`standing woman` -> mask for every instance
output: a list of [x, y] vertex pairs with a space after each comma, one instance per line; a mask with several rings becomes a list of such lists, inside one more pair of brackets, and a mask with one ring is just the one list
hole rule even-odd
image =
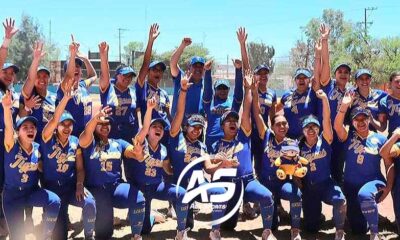
[[68, 235], [68, 208], [69, 204], [83, 208], [82, 211], [84, 226], [84, 231], [85, 239], [94, 239], [93, 235], [96, 212], [96, 208], [93, 196], [83, 186], [85, 176], [82, 158], [75, 158], [79, 143], [78, 137], [71, 135], [75, 121], [72, 115], [64, 110], [67, 103], [71, 97], [71, 92], [67, 92], [57, 107], [53, 118], [51, 118], [44, 128], [42, 134], [42, 139], [40, 148], [42, 156], [42, 164], [43, 170], [42, 183], [45, 188], [51, 190], [59, 196], [61, 200], [61, 208], [58, 217], [53, 235], [53, 239], [67, 239]]
[[105, 107], [94, 116], [88, 123], [85, 129], [79, 138], [79, 142], [80, 148], [77, 152], [77, 158], [83, 157], [85, 172], [85, 180], [84, 184], [93, 195], [96, 202], [96, 220], [95, 225], [96, 239], [110, 239], [113, 234], [113, 207], [118, 208], [129, 208], [128, 212], [132, 235], [133, 240], [141, 239], [141, 234], [144, 217], [145, 207], [145, 200], [143, 194], [137, 188], [130, 184], [123, 182], [121, 175], [123, 158], [134, 158], [134, 147], [127, 142], [121, 139], [108, 138], [111, 130], [112, 118], [108, 116], [111, 111], [111, 107]]
[[280, 199], [288, 200], [290, 203], [291, 227], [291, 240], [301, 240], [299, 228], [300, 228], [300, 220], [302, 204], [301, 200], [301, 191], [292, 180], [288, 180], [282, 181], [276, 177], [276, 172], [278, 168], [274, 164], [276, 159], [280, 156], [281, 148], [293, 139], [286, 138], [286, 136], [289, 126], [286, 118], [282, 115], [276, 115], [271, 118], [271, 128], [268, 128], [263, 117], [263, 113], [260, 106], [259, 99], [259, 76], [255, 75], [256, 80], [252, 86], [253, 102], [253, 112], [255, 121], [257, 128], [258, 138], [262, 140], [261, 149], [263, 149], [262, 161], [260, 164], [263, 168], [259, 170], [260, 174], [258, 176], [261, 183], [271, 191], [274, 197], [274, 213], [273, 217], [272, 228], [277, 228], [278, 222], [278, 215], [277, 206]]
[[369, 110], [361, 107], [354, 108], [351, 112], [352, 129], [348, 130], [343, 125], [345, 115], [354, 98], [354, 93], [347, 92], [343, 99], [338, 113], [335, 120], [334, 127], [340, 140], [345, 142], [345, 147], [346, 151], [345, 158], [344, 181], [344, 191], [348, 205], [347, 217], [353, 232], [359, 234], [366, 234], [369, 226], [371, 234], [370, 239], [379, 239], [378, 230], [378, 212], [377, 203], [383, 201], [392, 189], [395, 175], [394, 169], [391, 166], [393, 162], [384, 155], [383, 158], [386, 171], [386, 181], [380, 170], [381, 157], [379, 152], [386, 140], [385, 136], [369, 130], [370, 118], [370, 114]]
[[39, 144], [34, 142], [35, 136], [37, 133], [37, 119], [31, 116], [20, 118], [16, 124], [16, 133], [18, 137], [14, 138], [15, 131], [14, 130], [11, 110], [12, 104], [11, 94], [8, 90], [6, 94], [2, 99], [2, 105], [4, 109], [4, 121], [5, 125], [4, 142], [5, 149], [4, 160], [5, 184], [3, 194], [3, 208], [5, 216], [10, 233], [10, 240], [20, 240], [25, 238], [24, 233], [20, 226], [24, 224], [24, 207], [31, 206], [42, 207], [44, 211], [43, 222], [43, 239], [51, 239], [52, 233], [58, 214], [60, 206], [60, 198], [54, 193], [39, 187], [38, 183], [39, 175], [39, 162], [41, 158], [39, 150]]
[[400, 126], [400, 71], [392, 73], [389, 78], [389, 82], [390, 94], [380, 100], [379, 107], [379, 113], [378, 118], [382, 125], [382, 129], [386, 129], [388, 124], [388, 129], [389, 137], [394, 132], [396, 128]]
[[136, 75], [135, 71], [131, 67], [127, 66], [118, 69], [116, 73], [116, 78], [115, 82], [110, 82], [110, 77], [108, 59], [108, 53], [109, 47], [106, 42], [99, 43], [99, 48], [101, 60], [101, 74], [99, 83], [100, 91], [100, 97], [102, 106], [110, 106], [114, 121], [112, 122], [110, 134], [110, 138], [116, 139], [120, 138], [126, 141], [130, 141], [137, 134], [139, 126], [137, 114], [137, 110], [136, 95], [135, 89], [131, 85], [133, 79]]

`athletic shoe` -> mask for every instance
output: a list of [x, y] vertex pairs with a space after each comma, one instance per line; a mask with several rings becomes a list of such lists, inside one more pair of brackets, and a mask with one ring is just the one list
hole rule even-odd
[[291, 240], [301, 240], [300, 232], [299, 229], [295, 228], [292, 228], [291, 231]]
[[262, 240], [277, 240], [276, 237], [275, 237], [270, 229], [265, 229], [262, 234]]
[[343, 230], [336, 230], [335, 236], [335, 240], [345, 240], [345, 235]]
[[243, 214], [244, 214], [246, 218], [250, 219], [254, 219], [258, 216], [257, 215], [254, 210], [251, 206], [249, 202], [243, 204]]
[[167, 217], [170, 218], [172, 218], [174, 220], [178, 219], [177, 218], [175, 210], [173, 206], [172, 205], [168, 207]]
[[175, 240], [188, 240], [187, 233], [189, 230], [190, 229], [184, 229], [186, 230], [177, 231], [177, 236], [176, 234]]
[[153, 216], [154, 216], [154, 219], [155, 223], [160, 224], [158, 223], [163, 223], [167, 220], [166, 219], [165, 215], [156, 210], [153, 210], [151, 211]]
[[381, 236], [380, 238], [379, 234], [375, 233], [371, 233], [370, 236], [370, 240], [381, 240]]
[[221, 240], [221, 235], [219, 230], [212, 230], [211, 232], [210, 230], [209, 236], [210, 240]]

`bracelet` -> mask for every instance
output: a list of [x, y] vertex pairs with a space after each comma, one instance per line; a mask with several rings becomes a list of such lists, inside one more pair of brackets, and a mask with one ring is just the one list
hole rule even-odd
[[11, 39], [7, 38], [6, 37], [3, 41], [2, 47], [4, 48], [8, 48], [9, 45], [11, 41]]

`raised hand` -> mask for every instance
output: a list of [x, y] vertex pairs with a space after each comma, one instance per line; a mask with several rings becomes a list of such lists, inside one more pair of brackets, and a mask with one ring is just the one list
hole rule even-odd
[[244, 80], [243, 84], [245, 88], [251, 88], [252, 84], [254, 80], [253, 79], [254, 76], [251, 70], [249, 69], [247, 69], [245, 73]]
[[239, 59], [232, 59], [232, 62], [235, 68], [237, 69], [241, 69], [242, 67], [242, 61]]
[[143, 162], [145, 158], [144, 156], [144, 152], [143, 150], [145, 145], [139, 142], [136, 137], [134, 138], [132, 138], [133, 148], [133, 152], [136, 157], [137, 155], [137, 158], [136, 158], [139, 162]]
[[36, 41], [33, 47], [33, 58], [35, 59], [39, 59], [39, 60], [43, 57], [44, 57], [46, 53], [43, 47], [44, 45], [44, 43], [39, 41]]
[[153, 96], [152, 98], [147, 100], [147, 109], [154, 109], [157, 105], [157, 101], [155, 97]]
[[80, 44], [79, 43], [75, 41], [73, 34], [71, 34], [71, 39], [72, 41], [70, 45], [69, 46], [69, 50], [71, 54], [77, 55], [77, 54], [79, 51]]
[[191, 45], [192, 41], [192, 39], [188, 37], [184, 37], [186, 38], [183, 38], [181, 45], [184, 45], [186, 47], [190, 45]]
[[156, 39], [159, 35], [160, 34], [159, 30], [159, 26], [156, 22], [155, 24], [152, 24], [150, 28], [149, 35], [149, 40], [153, 41], [157, 40]]
[[104, 108], [95, 115], [95, 119], [97, 123], [102, 124], [110, 123], [109, 122], [109, 120], [105, 119], [110, 116], [111, 116], [112, 112], [111, 114], [112, 108], [109, 106], [105, 106]]
[[321, 39], [328, 39], [330, 34], [330, 29], [326, 24], [322, 23], [320, 26], [319, 30], [321, 35]]
[[181, 90], [185, 91], [189, 90], [187, 89], [194, 83], [191, 83], [189, 82], [192, 76], [192, 72], [191, 74], [188, 70], [182, 78], [181, 81]]
[[259, 78], [259, 76], [255, 75], [254, 75], [252, 80], [251, 89], [253, 94], [258, 95]]
[[2, 99], [2, 105], [4, 109], [8, 108], [9, 110], [12, 106], [12, 98], [11, 93], [8, 89]]
[[352, 103], [353, 102], [355, 93], [352, 91], [347, 91], [344, 96], [342, 100], [341, 104], [344, 105], [350, 106]]
[[32, 96], [28, 99], [24, 98], [24, 104], [26, 108], [31, 109], [36, 108], [34, 107], [39, 107], [41, 104], [41, 97], [38, 95], [34, 96]]
[[240, 27], [237, 31], [236, 34], [237, 32], [237, 36], [239, 43], [245, 45], [248, 35], [246, 32], [245, 28], [244, 27]]
[[99, 51], [100, 55], [108, 54], [109, 48], [109, 44], [108, 46], [107, 42], [102, 42], [97, 46], [99, 47]]
[[11, 18], [8, 19], [7, 18], [5, 24], [3, 21], [3, 25], [5, 29], [5, 37], [6, 39], [10, 39], [20, 30], [17, 28], [15, 28], [15, 20]]
[[204, 69], [205, 71], [210, 70], [211, 70], [213, 62], [213, 60], [208, 60], [204, 65]]
[[322, 99], [327, 99], [327, 96], [325, 92], [321, 89], [320, 89], [316, 91], [316, 94], [317, 98]]

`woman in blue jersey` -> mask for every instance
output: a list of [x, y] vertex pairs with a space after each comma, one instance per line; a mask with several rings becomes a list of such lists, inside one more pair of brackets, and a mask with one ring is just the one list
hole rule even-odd
[[143, 194], [133, 185], [123, 182], [121, 174], [122, 170], [122, 158], [134, 158], [134, 147], [127, 142], [121, 139], [113, 139], [109, 137], [111, 126], [113, 120], [109, 115], [111, 111], [111, 107], [105, 107], [90, 120], [82, 134], [80, 135], [79, 142], [80, 147], [77, 152], [77, 158], [83, 157], [85, 173], [85, 179], [84, 184], [93, 195], [96, 202], [96, 220], [95, 225], [96, 239], [111, 239], [113, 232], [113, 207], [118, 208], [129, 208], [128, 212], [132, 235], [132, 240], [141, 239], [142, 224], [144, 219], [145, 205], [145, 200]]
[[51, 118], [44, 128], [41, 137], [42, 139], [40, 149], [42, 156], [42, 162], [43, 174], [41, 180], [43, 186], [57, 194], [61, 200], [61, 206], [53, 235], [53, 239], [66, 239], [68, 236], [68, 208], [69, 204], [83, 208], [82, 214], [84, 225], [84, 231], [85, 239], [94, 239], [93, 235], [96, 210], [94, 199], [92, 195], [83, 186], [85, 176], [82, 158], [75, 158], [79, 143], [79, 139], [71, 134], [75, 121], [72, 115], [64, 110], [67, 103], [71, 97], [71, 92], [67, 92], [55, 110], [54, 117]]
[[358, 107], [354, 108], [351, 112], [352, 129], [348, 130], [343, 126], [345, 115], [355, 97], [355, 92], [346, 92], [335, 120], [334, 127], [339, 139], [345, 142], [344, 146], [346, 150], [345, 159], [344, 182], [343, 188], [347, 202], [347, 217], [353, 232], [359, 234], [366, 234], [369, 227], [371, 234], [370, 239], [379, 239], [378, 230], [378, 211], [377, 204], [385, 199], [393, 187], [394, 175], [394, 169], [390, 167], [392, 165], [392, 161], [384, 156], [383, 158], [386, 171], [386, 181], [382, 174], [380, 168], [381, 157], [379, 152], [386, 140], [385, 136], [369, 130], [370, 118], [370, 112], [367, 108]]
[[274, 197], [274, 211], [272, 228], [277, 228], [278, 222], [278, 215], [277, 206], [280, 199], [282, 199], [290, 201], [291, 228], [291, 239], [296, 240], [300, 240], [301, 238], [299, 229], [300, 227], [300, 219], [302, 203], [301, 200], [301, 192], [293, 180], [280, 181], [276, 176], [276, 172], [277, 168], [274, 163], [276, 159], [280, 156], [281, 147], [285, 145], [289, 141], [294, 141], [286, 137], [289, 126], [286, 118], [282, 115], [274, 115], [271, 119], [271, 128], [268, 128], [264, 120], [259, 100], [259, 78], [256, 74], [256, 80], [252, 86], [253, 104], [253, 111], [255, 123], [257, 127], [257, 132], [260, 133], [258, 137], [262, 142], [261, 147], [263, 153], [261, 167], [258, 177], [261, 183], [271, 191]]
[[152, 199], [169, 200], [176, 204], [175, 208], [177, 212], [177, 234], [176, 239], [186, 239], [186, 220], [188, 207], [182, 201], [185, 191], [181, 186], [176, 193], [176, 186], [163, 180], [164, 170], [167, 174], [172, 175], [172, 171], [169, 158], [168, 160], [166, 147], [160, 143], [164, 133], [164, 129], [166, 125], [164, 119], [160, 118], [151, 119], [153, 109], [157, 106], [157, 101], [155, 97], [151, 99], [147, 100], [147, 110], [144, 117], [143, 127], [135, 137], [135, 148], [141, 148], [141, 150], [136, 149], [136, 153], [133, 160], [128, 159], [124, 161], [125, 167], [125, 175], [129, 183], [138, 186], [139, 190], [142, 191], [146, 200], [145, 219], [143, 225], [143, 233], [150, 233], [154, 220], [150, 215]]
[[388, 132], [390, 137], [396, 128], [400, 126], [400, 71], [392, 73], [389, 78], [389, 84], [390, 94], [381, 99], [379, 105], [379, 111], [378, 120], [382, 125], [382, 129], [386, 130], [388, 125]]
[[400, 129], [399, 127], [393, 131], [392, 135], [389, 139], [383, 146], [380, 153], [383, 156], [381, 157], [390, 159], [394, 162], [394, 166], [392, 166], [395, 170], [395, 178], [394, 185], [392, 191], [394, 213], [395, 213], [397, 228], [398, 234], [400, 234]]
[[108, 53], [109, 47], [106, 42], [99, 43], [99, 47], [101, 62], [101, 74], [99, 83], [100, 93], [100, 97], [102, 106], [110, 106], [112, 110], [112, 114], [114, 120], [111, 127], [110, 138], [120, 138], [126, 141], [130, 141], [137, 134], [139, 125], [137, 114], [138, 107], [137, 109], [136, 94], [135, 89], [131, 85], [133, 79], [136, 75], [135, 71], [129, 66], [122, 67], [117, 70], [115, 82], [110, 82], [110, 77], [108, 59]]
[[307, 116], [302, 122], [303, 133], [304, 137], [300, 144], [301, 156], [309, 160], [308, 171], [303, 180], [303, 204], [304, 226], [307, 231], [314, 232], [318, 232], [320, 228], [320, 217], [322, 209], [322, 202], [333, 206], [333, 218], [336, 230], [335, 240], [344, 240], [344, 223], [346, 215], [346, 201], [343, 193], [339, 186], [334, 181], [331, 177], [331, 161], [337, 161], [336, 156], [331, 160], [332, 151], [331, 146], [333, 138], [333, 132], [330, 117], [330, 110], [328, 98], [324, 91], [320, 89], [316, 92], [316, 96], [322, 101], [322, 109], [323, 113], [322, 124], [322, 132], [320, 123], [316, 117], [312, 115]]
[[39, 150], [39, 144], [34, 142], [35, 136], [37, 133], [37, 119], [31, 116], [20, 118], [16, 124], [17, 138], [14, 138], [15, 131], [14, 130], [11, 111], [12, 101], [11, 94], [8, 90], [6, 94], [2, 99], [2, 105], [4, 109], [4, 119], [5, 127], [4, 140], [5, 152], [3, 161], [4, 163], [5, 181], [3, 195], [3, 208], [5, 216], [10, 233], [10, 240], [20, 240], [25, 238], [23, 229], [21, 231], [21, 224], [23, 227], [24, 217], [24, 208], [27, 206], [35, 206], [44, 208], [43, 225], [43, 239], [51, 239], [52, 232], [56, 222], [60, 206], [60, 198], [54, 193], [39, 187], [38, 183], [39, 177], [39, 162], [41, 158]]

